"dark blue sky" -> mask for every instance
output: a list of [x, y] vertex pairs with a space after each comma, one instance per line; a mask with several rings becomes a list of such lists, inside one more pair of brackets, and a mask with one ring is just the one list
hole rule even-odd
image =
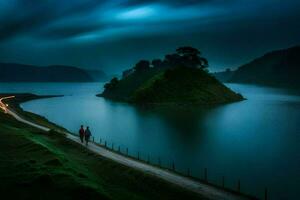
[[72, 65], [89, 68], [101, 68], [110, 73], [116, 73], [126, 68], [130, 67], [140, 59], [150, 59], [162, 57], [167, 53], [173, 52], [178, 46], [189, 45], [199, 48], [210, 61], [210, 71], [217, 71], [229, 67], [236, 67], [270, 50], [284, 48], [300, 44], [300, 0], [187, 0], [183, 1], [175, 0], [71, 0], [0, 0], [0, 62], [15, 62], [40, 65], [59, 64]]

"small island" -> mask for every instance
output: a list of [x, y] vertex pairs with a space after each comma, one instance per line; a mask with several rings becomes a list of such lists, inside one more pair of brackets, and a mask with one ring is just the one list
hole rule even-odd
[[234, 92], [208, 73], [208, 60], [202, 57], [200, 51], [192, 47], [181, 47], [176, 50], [176, 53], [166, 55], [164, 59], [154, 59], [153, 61], [141, 60], [132, 68], [124, 71], [121, 80], [115, 77], [109, 82], [104, 85], [104, 90], [102, 94], [98, 95], [108, 99], [137, 104], [188, 104], [211, 105], [240, 101], [244, 99], [240, 94]]

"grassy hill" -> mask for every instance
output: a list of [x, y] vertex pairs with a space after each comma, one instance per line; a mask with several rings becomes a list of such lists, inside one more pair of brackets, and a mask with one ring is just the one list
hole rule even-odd
[[103, 93], [97, 96], [101, 96], [110, 99], [118, 101], [122, 101], [129, 102], [131, 98], [135, 91], [143, 84], [147, 81], [154, 77], [156, 75], [163, 71], [164, 70], [152, 68], [150, 69], [145, 71], [139, 72], [135, 72], [119, 81], [115, 88], [109, 89], [105, 89]]
[[130, 100], [131, 101], [137, 103], [177, 103], [190, 104], [215, 104], [224, 103], [241, 100], [243, 99], [241, 95], [235, 93], [211, 76], [206, 72], [200, 69], [183, 67], [177, 67], [179, 68], [170, 69], [166, 71], [159, 73], [143, 84], [136, 90]]
[[176, 68], [164, 70], [153, 69], [143, 72], [136, 72], [121, 80], [111, 89], [107, 89], [100, 95], [104, 97], [115, 100], [141, 104], [149, 103], [160, 104], [180, 103], [187, 104], [216, 104], [225, 103], [242, 100], [243, 98], [240, 94], [236, 94], [213, 77], [203, 70], [195, 68], [181, 67], [176, 67]]
[[65, 136], [54, 131], [47, 133], [31, 127], [15, 120], [10, 116], [0, 111], [0, 153], [0, 190], [2, 199], [12, 199], [33, 200], [37, 199], [50, 200], [56, 199], [69, 200], [84, 199], [88, 200], [105, 199], [134, 199], [138, 200], [147, 199], [205, 199], [200, 196], [154, 177], [114, 162], [110, 160], [94, 154], [83, 147], [65, 138]]
[[242, 66], [237, 69], [234, 73], [232, 77], [228, 82], [241, 83], [254, 84], [274, 86], [285, 87], [300, 88], [300, 46], [296, 46], [291, 48], [270, 52], [261, 57], [254, 60], [249, 63]]
[[28, 65], [12, 63], [0, 63], [0, 82], [90, 82], [102, 80], [105, 80], [106, 76], [101, 70], [86, 70], [79, 68], [71, 66], [56, 65], [41, 67], [40, 66]]
[[243, 100], [243, 97], [239, 94], [237, 94], [232, 91], [207, 72], [208, 62], [202, 55], [198, 49], [186, 46], [178, 48], [175, 53], [165, 55], [165, 59], [155, 59], [151, 61], [143, 60], [139, 61], [134, 67], [123, 72], [123, 78], [120, 80], [114, 78], [104, 86], [105, 90], [100, 96], [110, 99], [140, 104], [200, 104], [207, 105], [224, 103]]

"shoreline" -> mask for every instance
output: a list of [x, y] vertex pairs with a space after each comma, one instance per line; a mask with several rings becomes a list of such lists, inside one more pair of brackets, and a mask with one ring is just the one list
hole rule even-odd
[[30, 101], [41, 99], [52, 98], [62, 97], [65, 95], [37, 95], [29, 93], [22, 93], [12, 94], [6, 93], [4, 94], [0, 94], [0, 98], [4, 96], [15, 96], [14, 100], [12, 101], [8, 100], [4, 100], [4, 103], [8, 103], [10, 109], [15, 112], [23, 118], [37, 123], [44, 126], [48, 127], [48, 128], [56, 130], [69, 132], [68, 130], [54, 123], [53, 123], [44, 117], [31, 112], [24, 111], [20, 105], [23, 103]]
[[[213, 185], [198, 179], [192, 177], [184, 176], [175, 171], [171, 171], [170, 169], [162, 168], [158, 166], [150, 165], [144, 161], [139, 160], [135, 158], [129, 156], [123, 155], [115, 151], [108, 148], [95, 143], [91, 143], [93, 144], [87, 149], [99, 155], [100, 156], [105, 157], [115, 162], [145, 173], [146, 173], [154, 178], [158, 178], [176, 185], [187, 190], [200, 194], [206, 194], [203, 196], [209, 197], [212, 199], [224, 198], [225, 199], [255, 199], [254, 197], [247, 195], [231, 190], [225, 189], [219, 186]], [[35, 95], [30, 97], [27, 93], [27, 98], [20, 99], [16, 101], [11, 101], [5, 102], [13, 105], [13, 108], [17, 108], [17, 113], [22, 114], [27, 113], [22, 116], [28, 116], [28, 112], [24, 111], [19, 104], [31, 100], [43, 98], [59, 97], [61, 96], [39, 96]], [[52, 129], [49, 127], [56, 128], [61, 132], [64, 132], [70, 134], [65, 137], [71, 140], [76, 143], [79, 139], [62, 127], [60, 127], [43, 117], [39, 116], [40, 120], [42, 120], [44, 125], [48, 125], [50, 130]], [[102, 152], [104, 149], [106, 152], [99, 153], [98, 146]], [[213, 196], [215, 192], [218, 196]], [[33, 114], [37, 117], [39, 115]], [[1, 93], [0, 97], [3, 96]]]
[[[226, 101], [218, 103], [208, 103], [204, 104], [202, 103], [197, 103], [179, 102], [173, 102], [155, 103], [138, 103], [124, 100], [117, 98], [112, 98], [102, 94], [103, 93], [99, 93], [99, 94], [94, 95], [99, 98], [103, 98], [106, 100], [107, 100], [118, 103], [124, 103], [129, 105], [138, 106], [161, 107], [165, 107], [182, 106], [182, 107], [189, 106], [206, 107], [210, 106], [210, 107], [223, 105], [240, 102], [242, 101], [249, 100], [243, 96], [242, 97], [241, 99], [232, 101]], [[239, 94], [238, 92], [237, 94]]]

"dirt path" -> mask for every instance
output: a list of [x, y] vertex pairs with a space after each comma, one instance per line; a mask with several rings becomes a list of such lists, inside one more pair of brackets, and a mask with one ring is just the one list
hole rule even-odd
[[[124, 165], [154, 176], [162, 179], [169, 182], [177, 185], [186, 189], [200, 194], [205, 197], [209, 199], [222, 200], [235, 200], [250, 199], [245, 197], [225, 191], [219, 189], [214, 187], [194, 180], [190, 178], [179, 175], [170, 171], [138, 161], [121, 155], [108, 150], [100, 146], [93, 143], [90, 143], [87, 148], [91, 151], [99, 155], [110, 159], [114, 161]], [[34, 127], [44, 131], [50, 131], [50, 129], [46, 127], [38, 125], [20, 117], [17, 113], [16, 113], [10, 109], [1, 101], [7, 99], [7, 97], [3, 97], [5, 98], [0, 98], [0, 108], [4, 110], [8, 114], [9, 114], [19, 121]], [[65, 133], [67, 134], [67, 138], [77, 143], [82, 145], [78, 137], [74, 136], [69, 133]]]

